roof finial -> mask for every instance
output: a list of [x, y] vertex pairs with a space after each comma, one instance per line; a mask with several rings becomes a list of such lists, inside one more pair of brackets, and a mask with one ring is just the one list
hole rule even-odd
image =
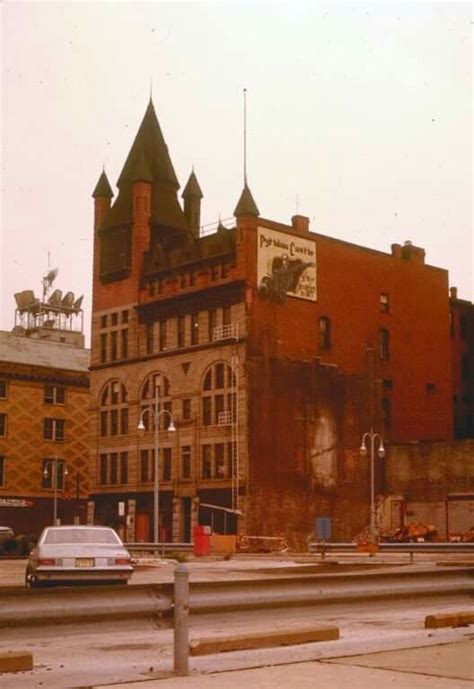
[[150, 103], [152, 103], [153, 89], [153, 77], [150, 77]]
[[243, 89], [244, 103], [244, 187], [247, 187], [247, 89], [245, 88]]

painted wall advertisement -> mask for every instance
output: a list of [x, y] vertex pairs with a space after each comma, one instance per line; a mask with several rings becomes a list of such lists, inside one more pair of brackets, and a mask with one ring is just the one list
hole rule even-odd
[[286, 300], [287, 295], [313, 301], [317, 299], [316, 284], [316, 242], [273, 230], [258, 227], [258, 245], [257, 276], [259, 291], [262, 297], [270, 300], [282, 302]]

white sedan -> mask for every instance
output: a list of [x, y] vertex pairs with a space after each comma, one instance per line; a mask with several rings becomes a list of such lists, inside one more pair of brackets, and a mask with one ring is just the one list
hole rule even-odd
[[33, 588], [54, 583], [119, 583], [126, 584], [132, 575], [133, 571], [130, 555], [114, 530], [103, 526], [71, 526], [50, 526], [43, 530], [37, 545], [30, 553], [26, 570], [25, 582], [27, 587]]

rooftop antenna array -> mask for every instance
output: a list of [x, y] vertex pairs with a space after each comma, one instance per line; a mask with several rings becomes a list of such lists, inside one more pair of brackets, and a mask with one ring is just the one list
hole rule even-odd
[[59, 268], [49, 269], [49, 251], [48, 253], [48, 272], [42, 277], [42, 298], [36, 298], [33, 290], [24, 290], [13, 295], [16, 301], [15, 320], [15, 327], [30, 333], [37, 331], [45, 332], [49, 330], [62, 331], [83, 332], [83, 312], [82, 307], [83, 295], [76, 299], [72, 291], [66, 292], [64, 296], [62, 290], [58, 289], [51, 290], [59, 271]]

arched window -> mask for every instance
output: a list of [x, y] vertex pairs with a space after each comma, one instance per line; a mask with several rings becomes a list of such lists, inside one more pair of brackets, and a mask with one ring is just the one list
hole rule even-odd
[[[150, 430], [154, 430], [155, 404], [158, 403], [158, 414], [165, 408], [170, 414], [161, 414], [159, 420], [159, 430], [166, 430], [170, 423], [172, 416], [172, 402], [170, 394], [170, 385], [168, 380], [162, 373], [153, 373], [146, 378], [141, 391], [140, 402], [140, 417], [143, 422], [146, 431]], [[145, 412], [146, 408], [151, 411]]]
[[100, 399], [100, 436], [112, 436], [128, 434], [128, 401], [127, 388], [117, 379], [108, 382], [103, 389]]
[[329, 318], [324, 316], [319, 319], [319, 345], [321, 350], [327, 350], [331, 348], [331, 322]]
[[231, 368], [228, 364], [221, 362], [212, 365], [205, 374], [202, 387], [202, 425], [206, 426], [213, 425], [228, 425], [235, 419], [236, 399], [236, 377]]
[[381, 359], [388, 360], [390, 357], [390, 334], [388, 330], [382, 327], [379, 332], [379, 355]]

